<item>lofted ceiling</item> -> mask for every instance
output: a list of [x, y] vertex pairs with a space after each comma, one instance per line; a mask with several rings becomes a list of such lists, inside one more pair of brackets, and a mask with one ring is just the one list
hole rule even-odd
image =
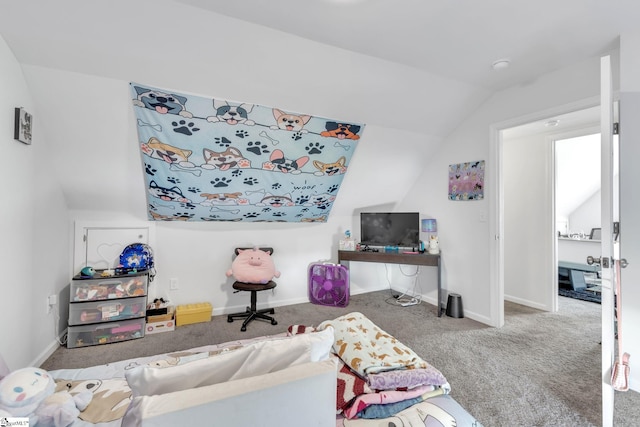
[[[606, 53], [616, 47], [619, 33], [635, 29], [640, 11], [640, 4], [635, 0], [542, 0], [523, 2], [508, 0], [305, 0], [252, 0], [234, 1], [186, 0], [91, 1], [73, 0], [34, 0], [25, 2], [9, 1], [0, 2], [0, 32], [20, 62], [47, 67], [85, 71], [111, 77], [117, 76], [124, 65], [111, 59], [126, 61], [140, 55], [154, 56], [160, 52], [152, 45], [162, 41], [181, 61], [196, 54], [204, 45], [212, 48], [239, 45], [244, 27], [240, 26], [235, 34], [216, 24], [215, 17], [221, 15], [320, 43], [414, 68], [453, 81], [466, 90], [483, 89], [491, 92], [530, 82], [542, 74]], [[280, 56], [294, 56], [300, 53], [292, 47], [275, 47]], [[502, 59], [511, 61], [508, 68], [497, 71], [492, 68], [493, 61]], [[99, 69], [89, 67], [87, 59], [102, 57]], [[208, 29], [194, 26], [203, 19], [212, 23]]]
[[[257, 24], [344, 49], [384, 59], [494, 91], [526, 83], [540, 75], [578, 62], [586, 58], [603, 54], [614, 47], [621, 29], [634, 29], [640, 9], [636, 0], [548, 0], [526, 1], [500, 0], [463, 0], [453, 1], [431, 0], [279, 0], [262, 1], [258, 0], [227, 2], [203, 0], [175, 0], [181, 3]], [[492, 68], [493, 61], [509, 59], [512, 66], [497, 73]]]
[[[635, 28], [640, 11], [638, 0], [541, 0], [524, 2], [509, 0], [247, 0], [231, 2], [204, 0], [57, 0], [4, 1], [0, 1], [0, 34], [24, 69], [40, 117], [46, 117], [48, 144], [53, 146], [57, 172], [73, 209], [97, 203], [86, 184], [74, 174], [113, 177], [114, 163], [103, 169], [85, 163], [82, 156], [95, 155], [108, 162], [126, 149], [114, 142], [127, 139], [128, 129], [112, 135], [96, 135], [90, 153], [83, 123], [88, 121], [88, 111], [77, 111], [74, 122], [63, 115], [65, 102], [82, 105], [82, 96], [93, 96], [97, 114], [126, 121], [130, 116], [125, 103], [95, 101], [123, 81], [145, 81], [146, 73], [153, 73], [153, 82], [172, 82], [173, 76], [189, 71], [183, 87], [169, 87], [193, 93], [259, 102], [277, 89], [281, 100], [293, 108], [330, 117], [343, 116], [361, 122], [426, 134], [426, 139], [443, 140], [476, 108], [496, 91], [530, 83], [541, 75], [609, 52], [617, 46], [619, 33]], [[259, 82], [249, 89], [230, 74], [234, 93], [212, 93], [206, 78], [226, 65], [215, 63], [221, 57], [234, 62], [234, 71], [259, 66], [265, 55], [279, 55], [290, 69], [299, 57], [304, 70], [305, 46], [361, 55], [354, 59], [370, 58], [400, 67], [402, 74], [425, 82], [421, 88], [408, 87], [404, 81], [394, 82], [395, 88], [385, 88], [393, 78], [381, 82], [375, 77], [363, 75], [350, 84], [361, 87], [376, 87], [375, 93], [357, 103], [347, 95], [329, 111], [322, 100], [314, 99], [312, 108], [300, 102], [295, 89], [285, 93], [278, 87], [287, 85], [286, 77], [278, 75], [269, 82]], [[412, 92], [420, 108], [405, 109], [390, 121], [388, 108], [375, 108], [375, 99], [404, 100], [392, 91]], [[77, 73], [75, 93], [69, 93], [47, 82], [59, 72]], [[321, 65], [313, 64], [315, 73], [331, 73], [350, 64], [333, 63], [329, 57]], [[492, 62], [507, 58], [511, 66], [494, 71]], [[95, 88], [86, 76], [101, 78], [105, 87]], [[115, 189], [127, 186], [127, 181], [112, 184]], [[253, 63], [244, 67], [243, 57], [252, 58]]]

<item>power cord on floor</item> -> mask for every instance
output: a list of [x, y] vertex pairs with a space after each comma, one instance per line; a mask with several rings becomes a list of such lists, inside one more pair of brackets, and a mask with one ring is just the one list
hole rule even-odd
[[417, 292], [419, 278], [420, 266], [417, 266], [415, 273], [409, 274], [402, 270], [402, 265], [398, 266], [401, 273], [406, 277], [414, 278], [413, 294], [409, 295], [408, 289], [401, 294], [394, 294], [391, 285], [388, 274], [388, 267], [385, 263], [386, 277], [389, 285], [389, 289], [392, 294], [392, 299], [387, 299], [387, 303], [404, 307], [406, 307], [420, 304], [422, 300], [421, 294]]

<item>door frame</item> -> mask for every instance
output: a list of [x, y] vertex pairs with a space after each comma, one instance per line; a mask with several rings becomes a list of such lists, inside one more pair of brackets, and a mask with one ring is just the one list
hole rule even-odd
[[[490, 317], [492, 326], [499, 327], [504, 326], [504, 246], [502, 237], [504, 233], [504, 188], [503, 165], [503, 144], [502, 131], [511, 128], [535, 122], [546, 120], [555, 116], [561, 115], [599, 106], [601, 97], [597, 96], [571, 103], [500, 122], [490, 125], [490, 153], [489, 158], [494, 167], [487, 168], [487, 176], [489, 187], [496, 190], [488, 195], [489, 210], [490, 262], [489, 275], [491, 302]], [[549, 212], [550, 216], [555, 212]], [[557, 258], [555, 254], [552, 258]], [[553, 259], [548, 260], [553, 263]]]
[[[614, 267], [614, 246], [612, 229], [613, 221], [613, 204], [619, 200], [613, 187], [613, 150], [614, 140], [613, 136], [614, 106], [616, 102], [614, 98], [612, 65], [610, 56], [603, 56], [601, 60], [601, 184], [601, 228], [602, 232], [600, 257], [602, 257], [601, 272], [602, 283], [601, 288], [601, 303], [602, 307], [601, 328], [602, 416], [602, 427], [609, 427], [613, 425], [614, 400], [614, 390], [610, 382], [611, 372], [615, 354], [614, 321], [614, 283], [615, 278]], [[604, 261], [606, 256], [610, 261], [608, 266]]]

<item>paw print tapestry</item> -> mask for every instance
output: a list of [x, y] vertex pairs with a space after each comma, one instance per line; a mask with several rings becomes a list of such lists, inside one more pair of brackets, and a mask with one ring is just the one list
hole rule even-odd
[[143, 166], [149, 219], [160, 221], [237, 221], [326, 222], [358, 142], [364, 130], [363, 124], [323, 118], [276, 108], [183, 94], [131, 82], [131, 93]]

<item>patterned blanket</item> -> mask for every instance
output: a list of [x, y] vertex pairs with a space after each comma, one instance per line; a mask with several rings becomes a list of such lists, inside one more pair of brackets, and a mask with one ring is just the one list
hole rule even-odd
[[286, 111], [277, 108], [184, 94], [132, 83], [131, 90], [146, 183], [149, 219], [160, 221], [266, 221], [289, 222], [326, 222], [365, 125]]
[[334, 329], [335, 342], [334, 347], [335, 353], [352, 369], [364, 378], [369, 374], [400, 369], [426, 369], [429, 365], [412, 350], [378, 327], [361, 313], [353, 312], [335, 319], [323, 322], [318, 327], [319, 331], [331, 325]]
[[[354, 312], [321, 323], [317, 329], [321, 330], [330, 326], [334, 329], [334, 351], [338, 360], [339, 369], [336, 405], [337, 413], [344, 416], [344, 426], [352, 419], [385, 419], [407, 410], [412, 414], [409, 418], [422, 419], [412, 407], [433, 397], [449, 393], [450, 387], [445, 377], [435, 368], [422, 359], [412, 350], [376, 325], [361, 313]], [[399, 420], [389, 419], [389, 426]], [[384, 425], [375, 423], [365, 425]]]

